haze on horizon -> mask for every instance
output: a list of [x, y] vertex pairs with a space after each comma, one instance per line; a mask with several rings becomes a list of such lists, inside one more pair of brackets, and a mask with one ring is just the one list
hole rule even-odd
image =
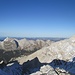
[[8, 37], [6, 36], [19, 37], [69, 37], [75, 34], [75, 0], [0, 0], [0, 36], [4, 36]]

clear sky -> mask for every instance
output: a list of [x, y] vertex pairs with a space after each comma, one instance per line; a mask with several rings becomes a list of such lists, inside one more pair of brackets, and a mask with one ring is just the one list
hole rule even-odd
[[75, 35], [75, 0], [0, 0], [0, 36], [7, 36], [5, 37], [9, 36], [26, 37], [71, 37], [69, 36]]

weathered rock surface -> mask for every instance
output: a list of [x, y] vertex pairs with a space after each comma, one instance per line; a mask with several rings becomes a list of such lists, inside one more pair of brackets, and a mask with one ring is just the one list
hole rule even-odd
[[[21, 40], [19, 44], [22, 50], [23, 49], [29, 49], [30, 47], [31, 43], [32, 45], [36, 43], [37, 43], [37, 44], [40, 49], [40, 45], [42, 47], [44, 48], [41, 49], [28, 56], [24, 56], [24, 55], [20, 57], [15, 59], [16, 60], [21, 64], [18, 64], [18, 65], [16, 64], [15, 66], [9, 67], [9, 66], [8, 64], [7, 69], [5, 66], [2, 70], [1, 68], [0, 71], [1, 75], [4, 75], [2, 74], [7, 75], [7, 74], [10, 75], [17, 75], [15, 74], [20, 75], [75, 75], [75, 38], [74, 36], [69, 39], [64, 40], [60, 41], [50, 44], [50, 46], [46, 47], [44, 47], [42, 46], [45, 46], [44, 40], [43, 42], [42, 40], [40, 44], [40, 41], [37, 40], [33, 42], [34, 41], [30, 40], [29, 41], [25, 39]], [[24, 47], [22, 47], [21, 43], [26, 44], [22, 46]], [[29, 48], [25, 48], [24, 46], [26, 45], [27, 47], [28, 46]], [[13, 72], [12, 67], [15, 69]], [[24, 43], [26, 42], [28, 41], [28, 42], [27, 44]], [[50, 41], [45, 41], [46, 43]], [[20, 68], [19, 70], [19, 66], [21, 66]], [[14, 67], [16, 66], [17, 65], [17, 66], [18, 67]], [[11, 73], [14, 72], [13, 74]], [[36, 45], [35, 46], [36, 48]]]
[[[45, 66], [41, 65], [39, 70], [34, 72], [35, 73], [33, 73], [34, 69], [33, 71], [29, 71], [32, 73], [31, 75], [38, 75], [36, 74], [44, 75], [42, 74], [47, 75], [52, 75], [50, 74], [55, 75], [75, 75], [75, 44], [74, 39], [75, 39], [73, 36], [72, 38], [61, 41], [56, 42], [51, 44], [50, 46], [46, 47], [43, 48], [28, 56], [25, 56], [15, 59], [18, 60], [19, 63], [22, 64], [27, 61], [29, 60], [30, 61], [37, 57], [40, 63], [45, 63]], [[48, 65], [51, 70], [49, 73], [48, 70], [50, 70], [46, 68], [48, 68], [46, 64], [48, 64]], [[44, 69], [42, 69], [43, 66]], [[53, 67], [53, 71], [52, 69]], [[36, 66], [36, 63], [35, 64]]]
[[[8, 61], [13, 60], [13, 59], [21, 56], [22, 55], [28, 55], [37, 50], [45, 46], [47, 46], [51, 44], [52, 42], [53, 44], [53, 42], [49, 40], [46, 45], [46, 41], [40, 40], [36, 41], [38, 40], [33, 41], [35, 40], [31, 40], [23, 39], [19, 40], [14, 38], [8, 38], [8, 36], [5, 40], [0, 42], [0, 61], [4, 60], [8, 62]], [[39, 41], [39, 42], [38, 43], [38, 41]]]
[[[30, 55], [29, 56], [24, 58], [25, 57], [21, 58], [21, 61], [19, 58], [19, 62], [22, 63], [23, 63], [23, 61], [31, 60], [35, 58], [35, 57], [39, 57], [37, 58], [41, 61], [39, 62], [44, 62], [48, 63], [52, 61], [54, 59], [66, 60], [64, 61], [72, 59], [75, 55], [75, 41], [74, 43], [71, 39], [67, 39], [65, 40], [56, 42], [51, 44], [50, 46], [46, 47], [43, 48]], [[22, 59], [23, 59], [23, 60], [22, 61]]]
[[41, 67], [40, 70], [41, 73], [47, 75], [58, 75], [51, 66], [47, 65], [45, 65]]
[[43, 65], [40, 69], [41, 70], [31, 74], [29, 75], [58, 75], [51, 66], [47, 65]]
[[49, 40], [45, 41], [41, 40], [34, 40], [36, 41], [32, 40], [23, 39], [19, 40], [18, 41], [19, 45], [21, 49], [29, 52], [32, 51], [37, 51], [39, 49], [43, 48], [43, 47], [51, 45], [52, 42], [53, 44], [53, 42]]
[[16, 61], [11, 63], [9, 63], [3, 67], [0, 66], [0, 75], [75, 75], [75, 62], [73, 59], [70, 63], [69, 61], [67, 62], [68, 61], [54, 59], [52, 62], [48, 63], [42, 63], [37, 59], [39, 58], [33, 58], [35, 59], [25, 62], [21, 65]]
[[35, 47], [35, 41], [33, 40], [22, 39], [18, 41], [19, 45], [22, 51], [23, 50], [28, 51], [28, 52], [31, 51], [35, 51], [36, 50]]
[[17, 50], [18, 48], [18, 42], [14, 39], [10, 38], [6, 38], [3, 42], [3, 49], [7, 51], [13, 50]]
[[24, 50], [28, 52], [32, 51], [32, 52], [42, 48], [43, 47], [51, 45], [52, 42], [53, 44], [53, 41], [47, 40], [48, 41], [38, 40], [40, 39], [33, 41], [35, 40], [29, 40], [25, 39], [25, 38], [20, 40], [13, 38], [9, 38], [7, 37], [4, 41], [0, 42], [0, 49], [3, 49], [7, 51], [12, 50], [19, 50], [17, 49], [22, 50]]
[[0, 40], [0, 49], [2, 49], [2, 42]]

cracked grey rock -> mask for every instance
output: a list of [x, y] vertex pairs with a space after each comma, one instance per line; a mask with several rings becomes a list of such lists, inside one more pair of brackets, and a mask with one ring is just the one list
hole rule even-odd
[[18, 46], [18, 45], [17, 41], [11, 38], [6, 38], [3, 42], [3, 49], [7, 51], [16, 50], [17, 50]]
[[57, 75], [57, 74], [52, 67], [48, 65], [45, 65], [41, 67], [40, 71], [42, 74], [51, 75]]

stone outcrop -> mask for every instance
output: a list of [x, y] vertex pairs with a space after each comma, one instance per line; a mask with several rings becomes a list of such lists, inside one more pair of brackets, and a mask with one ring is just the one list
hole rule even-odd
[[[0, 61], [4, 60], [8, 62], [11, 60], [13, 60], [13, 59], [21, 56], [22, 55], [28, 55], [36, 51], [45, 46], [48, 46], [48, 42], [46, 45], [46, 41], [40, 40], [39, 39], [39, 44], [37, 40], [33, 41], [35, 40], [29, 40], [25, 39], [25, 38], [20, 40], [13, 38], [8, 38], [8, 36], [5, 40], [0, 42]], [[49, 45], [54, 42], [50, 41], [49, 40]]]
[[29, 75], [58, 75], [51, 66], [47, 65], [43, 65], [40, 69], [41, 70], [31, 74]]
[[51, 63], [43, 63], [39, 62], [38, 58], [34, 58], [33, 60], [25, 62], [21, 65], [16, 61], [8, 63], [8, 64], [3, 67], [2, 68], [3, 65], [0, 66], [0, 75], [75, 75], [75, 63], [73, 59], [72, 62], [67, 61], [69, 62], [67, 62], [63, 60], [54, 59]]
[[[35, 53], [32, 54], [27, 57], [25, 57], [25, 60], [23, 60], [22, 62], [20, 61], [20, 58], [19, 60], [21, 63], [24, 61], [31, 60], [34, 59], [35, 57], [38, 57], [39, 60], [40, 60], [40, 62], [46, 62], [48, 63], [51, 62], [53, 59], [68, 60], [72, 59], [75, 56], [75, 42], [72, 41], [71, 39], [66, 39], [66, 40], [60, 41], [53, 43], [49, 46], [48, 47], [44, 47], [43, 48], [35, 52]], [[24, 57], [23, 58], [24, 58]], [[21, 60], [22, 60], [22, 59]]]
[[0, 40], [0, 49], [2, 49], [2, 42]]
[[[43, 48], [33, 53], [28, 56], [26, 56], [24, 55], [18, 58], [14, 59], [15, 60], [19, 62], [19, 65], [17, 62], [13, 68], [13, 65], [10, 66], [12, 67], [9, 67], [9, 63], [6, 67], [3, 68], [5, 69], [0, 69], [0, 73], [3, 74], [8, 75], [6, 74], [10, 75], [8, 74], [17, 75], [15, 74], [20, 75], [75, 75], [75, 40], [74, 42], [75, 38], [75, 37], [71, 37], [73, 38], [67, 39], [60, 41], [50, 44], [50, 46], [44, 47], [43, 46], [45, 45], [44, 41], [41, 41], [41, 44], [39, 40], [34, 41], [34, 44], [32, 40], [29, 40], [29, 41], [25, 39], [21, 40], [20, 42], [24, 44], [28, 41], [27, 45], [28, 45], [29, 48], [29, 44], [33, 44], [31, 45], [35, 44], [36, 41], [38, 41], [39, 49], [41, 45]], [[45, 41], [46, 43], [50, 41]], [[16, 69], [14, 70], [14, 72], [12, 68]], [[24, 48], [23, 46], [22, 50]], [[11, 70], [9, 71], [9, 68]], [[8, 71], [10, 72], [6, 72]], [[20, 43], [19, 44], [20, 46]], [[36, 45], [35, 46], [36, 48]]]
[[53, 44], [53, 41], [47, 40], [48, 41], [40, 40], [39, 39], [34, 41], [35, 40], [29, 40], [25, 39], [25, 38], [20, 40], [13, 38], [9, 38], [7, 37], [4, 41], [0, 42], [0, 49], [3, 49], [7, 51], [14, 50], [24, 50], [28, 52], [33, 52], [37, 50], [42, 48], [43, 47], [51, 45], [52, 42]]
[[22, 40], [18, 40], [19, 45], [21, 49], [29, 52], [32, 51], [33, 52], [38, 50], [44, 47], [51, 45], [51, 43], [54, 43], [52, 41], [48, 40], [47, 41], [39, 40], [39, 39], [34, 41], [34, 40], [20, 39]]
[[13, 50], [17, 50], [18, 48], [18, 42], [14, 39], [10, 38], [6, 38], [3, 42], [3, 49], [7, 51]]
[[33, 40], [22, 39], [18, 41], [19, 45], [22, 51], [23, 50], [28, 51], [28, 52], [31, 51], [35, 51], [35, 41]]
[[[40, 63], [46, 63], [45, 66], [41, 65], [40, 68], [40, 72], [39, 70], [34, 73], [30, 74], [33, 75], [41, 74], [48, 75], [52, 74], [55, 75], [74, 75], [75, 73], [75, 44], [74, 39], [75, 39], [73, 36], [72, 38], [60, 41], [53, 43], [49, 46], [47, 47], [43, 47], [43, 48], [28, 56], [25, 56], [15, 59], [18, 60], [19, 63], [22, 64], [25, 62], [27, 62], [29, 60], [30, 61], [37, 57]], [[49, 69], [46, 68], [50, 68], [50, 71], [48, 72]]]

